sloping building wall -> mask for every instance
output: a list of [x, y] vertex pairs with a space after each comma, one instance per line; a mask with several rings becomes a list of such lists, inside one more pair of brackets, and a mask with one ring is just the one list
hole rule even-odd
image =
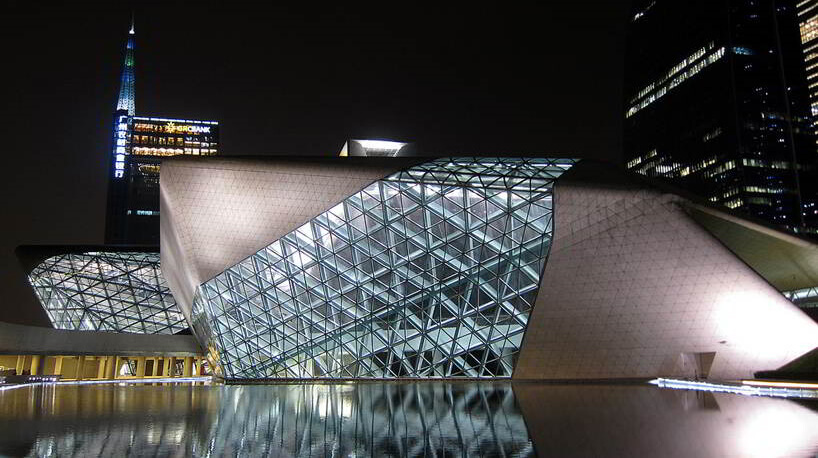
[[160, 185], [160, 244], [161, 260], [168, 284], [182, 311], [189, 318], [195, 290], [201, 284], [277, 239], [376, 180], [418, 161], [397, 159], [350, 158], [310, 160], [306, 158], [295, 160], [283, 158], [248, 159], [179, 157], [163, 161]]
[[684, 198], [623, 182], [577, 178], [567, 174], [555, 185], [555, 218], [554, 241], [514, 375], [518, 379], [578, 379], [651, 377], [659, 375], [704, 376], [725, 379], [751, 377], [754, 371], [777, 368], [818, 346], [818, 326], [689, 216], [684, 209]]

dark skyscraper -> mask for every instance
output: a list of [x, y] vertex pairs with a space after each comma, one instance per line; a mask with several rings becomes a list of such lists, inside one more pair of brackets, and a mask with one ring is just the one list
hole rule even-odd
[[105, 242], [113, 244], [138, 244], [159, 245], [159, 171], [162, 158], [177, 155], [215, 155], [218, 151], [218, 123], [214, 121], [203, 121], [135, 116], [135, 72], [134, 59], [135, 31], [132, 23], [126, 46], [120, 90], [114, 117], [113, 144], [110, 166]]
[[626, 167], [649, 176], [667, 178], [715, 202], [800, 231], [806, 226], [816, 228], [811, 214], [805, 214], [801, 198], [812, 192], [804, 176], [814, 168], [816, 153], [795, 0], [694, 0], [688, 1], [648, 0], [635, 2], [628, 33], [625, 87], [625, 129], [624, 148]]

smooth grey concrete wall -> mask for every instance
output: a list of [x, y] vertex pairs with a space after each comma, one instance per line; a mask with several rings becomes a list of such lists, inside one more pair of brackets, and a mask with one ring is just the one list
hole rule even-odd
[[203, 355], [203, 351], [196, 340], [192, 335], [158, 335], [62, 330], [5, 323], [0, 322], [0, 354], [83, 355], [151, 356], [181, 357]]

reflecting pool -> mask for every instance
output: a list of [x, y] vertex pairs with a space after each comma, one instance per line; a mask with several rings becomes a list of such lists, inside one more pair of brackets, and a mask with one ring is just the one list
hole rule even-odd
[[704, 456], [815, 456], [818, 451], [818, 404], [729, 394], [670, 390], [638, 385], [562, 385], [527, 383], [470, 382], [374, 383], [347, 384], [236, 385], [106, 385], [36, 386], [0, 391], [0, 455], [15, 456], [372, 456], [497, 456], [516, 457], [539, 456]]

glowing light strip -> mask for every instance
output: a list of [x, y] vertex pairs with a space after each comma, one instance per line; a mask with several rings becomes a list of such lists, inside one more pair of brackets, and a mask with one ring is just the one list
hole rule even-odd
[[212, 382], [212, 377], [208, 376], [202, 377], [172, 377], [154, 378], [132, 379], [97, 380], [65, 381], [55, 382], [56, 385], [75, 385], [98, 384], [116, 384], [123, 383], [128, 384], [151, 383], [182, 383], [205, 382]]
[[399, 150], [407, 144], [407, 143], [384, 140], [356, 140], [363, 148], [367, 149], [383, 151]]
[[818, 390], [818, 383], [789, 382], [777, 381], [746, 380], [742, 380], [742, 385], [754, 386], [771, 387], [790, 388], [807, 389]]
[[217, 125], [220, 123], [217, 121], [191, 120], [181, 119], [163, 118], [149, 117], [133, 116], [134, 120], [150, 121], [173, 122], [189, 123], [198, 124], [204, 124]]
[[694, 76], [704, 69], [722, 58], [725, 54], [725, 48], [721, 47], [705, 55], [705, 52], [712, 49], [712, 42], [709, 46], [701, 49], [678, 64], [669, 71], [667, 75], [663, 77], [658, 81], [650, 84], [637, 94], [637, 96], [631, 99], [631, 105], [626, 113], [625, 117], [629, 118], [661, 98], [676, 87], [683, 83], [688, 79]]
[[79, 385], [102, 384], [129, 384], [152, 383], [181, 383], [212, 382], [212, 376], [205, 376], [201, 377], [168, 377], [158, 378], [136, 379], [93, 380], [69, 381], [47, 381], [32, 383], [24, 383], [5, 386], [0, 386], [0, 392], [19, 388], [36, 386], [41, 385]]
[[0, 392], [8, 390], [11, 390], [28, 386], [32, 386], [36, 384], [14, 384], [16, 385], [0, 386]]
[[782, 397], [789, 398], [818, 398], [818, 390], [810, 390], [779, 387], [759, 387], [743, 385], [715, 383], [708, 382], [661, 378], [658, 378], [647, 382], [662, 388], [717, 392], [754, 396]]

